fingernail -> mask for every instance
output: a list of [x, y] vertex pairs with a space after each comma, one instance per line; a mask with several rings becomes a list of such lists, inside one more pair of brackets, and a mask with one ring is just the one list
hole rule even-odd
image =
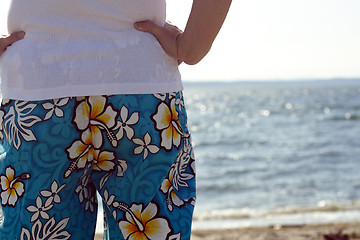
[[24, 32], [18, 32], [16, 35], [17, 38], [24, 38], [25, 34]]
[[142, 23], [140, 22], [138, 22], [134, 24], [135, 28], [141, 30], [142, 28]]

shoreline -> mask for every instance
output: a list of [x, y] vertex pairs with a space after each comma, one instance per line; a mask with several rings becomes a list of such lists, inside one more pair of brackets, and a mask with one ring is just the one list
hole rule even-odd
[[192, 234], [192, 240], [265, 240], [336, 240], [360, 240], [360, 222], [356, 222], [352, 223], [339, 223], [319, 224], [297, 225], [277, 225], [266, 227], [252, 227], [228, 229], [212, 230], [195, 230]]
[[[221, 229], [199, 230], [193, 230], [191, 240], [360, 240], [360, 222], [354, 222], [350, 223], [338, 223], [320, 224], [298, 225], [277, 225], [266, 227], [249, 227], [239, 228]], [[94, 240], [103, 240], [103, 234], [97, 233]]]

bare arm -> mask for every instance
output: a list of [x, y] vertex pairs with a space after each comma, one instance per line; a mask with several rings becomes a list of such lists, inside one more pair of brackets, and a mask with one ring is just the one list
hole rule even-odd
[[17, 32], [8, 36], [2, 37], [0, 37], [0, 56], [4, 53], [8, 46], [9, 46], [15, 42], [24, 38], [25, 33], [23, 32]]
[[184, 32], [182, 32], [174, 26], [168, 24], [163, 27], [155, 25], [155, 24], [149, 21], [140, 22], [135, 24], [136, 29], [153, 34], [157, 39], [165, 51], [171, 56], [188, 64], [193, 65], [199, 62], [209, 51], [227, 15], [232, 0], [194, 0], [191, 12]]

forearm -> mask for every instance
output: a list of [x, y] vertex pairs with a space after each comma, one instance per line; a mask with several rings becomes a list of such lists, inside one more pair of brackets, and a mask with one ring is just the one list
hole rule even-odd
[[184, 33], [180, 35], [177, 41], [178, 53], [178, 58], [191, 65], [198, 63], [209, 51], [226, 17], [232, 0], [194, 0], [192, 8]]
[[193, 0], [193, 6], [184, 32], [180, 31], [177, 27], [167, 24], [164, 26], [158, 26], [150, 21], [142, 21], [134, 23], [134, 27], [139, 30], [144, 32], [148, 32], [154, 35], [162, 47], [168, 55], [175, 58], [180, 62], [184, 62], [191, 65], [198, 63], [208, 52], [224, 21], [228, 12], [232, 0]]

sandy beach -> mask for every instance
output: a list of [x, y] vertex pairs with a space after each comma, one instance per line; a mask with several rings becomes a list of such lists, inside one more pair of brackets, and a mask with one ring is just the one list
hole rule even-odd
[[[360, 240], [360, 223], [342, 223], [340, 224], [308, 225], [296, 226], [275, 226], [267, 227], [245, 228], [232, 229], [214, 230], [195, 230], [193, 231], [191, 240]], [[102, 235], [98, 234], [95, 238], [95, 240], [103, 240]]]

